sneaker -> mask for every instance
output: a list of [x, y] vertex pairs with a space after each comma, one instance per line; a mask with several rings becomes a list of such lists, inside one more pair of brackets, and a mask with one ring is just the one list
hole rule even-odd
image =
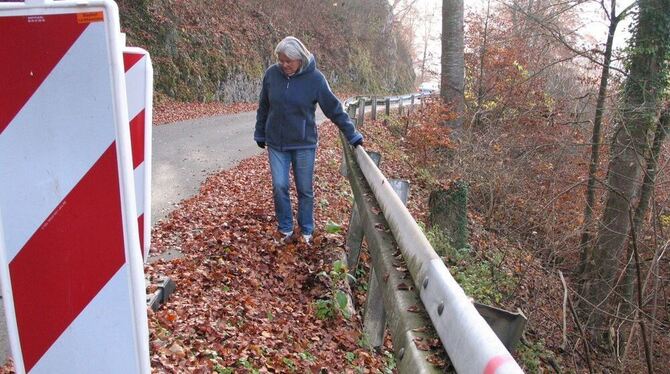
[[280, 232], [281, 236], [281, 237], [279, 240], [280, 244], [289, 244], [293, 242], [294, 241], [293, 232], [287, 232], [289, 233], [284, 232]]
[[302, 237], [303, 237], [303, 241], [309, 246], [311, 246], [312, 242], [312, 235], [310, 234], [303, 234]]

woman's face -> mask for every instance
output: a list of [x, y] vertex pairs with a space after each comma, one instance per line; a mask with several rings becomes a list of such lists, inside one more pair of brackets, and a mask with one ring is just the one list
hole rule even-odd
[[299, 70], [301, 66], [301, 60], [299, 59], [293, 60], [289, 58], [283, 53], [279, 53], [278, 56], [279, 63], [281, 68], [286, 75], [291, 76], [295, 74]]

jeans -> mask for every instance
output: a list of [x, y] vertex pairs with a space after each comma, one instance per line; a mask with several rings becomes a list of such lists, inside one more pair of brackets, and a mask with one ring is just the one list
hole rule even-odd
[[281, 151], [268, 147], [269, 162], [271, 170], [275, 211], [279, 231], [283, 233], [293, 232], [293, 218], [289, 190], [290, 185], [289, 172], [292, 165], [298, 200], [298, 224], [303, 235], [311, 235], [314, 229], [313, 210], [314, 203], [313, 184], [313, 179], [316, 149], [306, 149]]

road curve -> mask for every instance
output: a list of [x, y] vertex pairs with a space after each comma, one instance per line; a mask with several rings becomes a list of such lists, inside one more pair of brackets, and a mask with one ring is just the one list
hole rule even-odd
[[[152, 188], [152, 225], [170, 213], [181, 200], [195, 195], [207, 175], [217, 171], [232, 168], [242, 160], [261, 153], [262, 151], [253, 140], [253, 134], [255, 123], [255, 112], [218, 116], [178, 122], [153, 127]], [[318, 110], [316, 117], [317, 124], [326, 117]]]
[[261, 150], [253, 141], [253, 132], [255, 121], [255, 111], [237, 114], [218, 116], [178, 122], [153, 127], [152, 184], [152, 225], [172, 211], [177, 203], [184, 199], [195, 195], [207, 175], [218, 170], [231, 168], [243, 159], [259, 154]]

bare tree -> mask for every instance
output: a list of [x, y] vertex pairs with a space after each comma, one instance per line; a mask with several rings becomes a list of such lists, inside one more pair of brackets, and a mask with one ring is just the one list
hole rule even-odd
[[592, 263], [587, 268], [583, 293], [592, 310], [589, 323], [592, 333], [598, 342], [604, 342], [603, 333], [608, 331], [609, 319], [613, 313], [611, 295], [616, 285], [622, 266], [621, 257], [630, 232], [633, 203], [641, 187], [640, 178], [645, 161], [644, 154], [649, 150], [647, 140], [655, 125], [659, 106], [659, 100], [665, 93], [668, 83], [668, 65], [667, 58], [670, 45], [670, 3], [666, 0], [639, 0], [639, 14], [628, 64], [629, 73], [625, 81], [622, 94], [621, 117], [612, 138], [607, 182], [608, 190], [603, 213], [599, 225]]
[[613, 41], [616, 30], [619, 23], [626, 16], [634, 4], [632, 4], [618, 15], [616, 13], [616, 0], [611, 0], [608, 12], [603, 0], [601, 0], [600, 4], [610, 22], [609, 24], [607, 38], [603, 60], [599, 87], [593, 123], [591, 146], [591, 155], [588, 172], [588, 177], [586, 193], [586, 201], [584, 209], [584, 220], [580, 244], [581, 259], [580, 264], [580, 273], [586, 269], [586, 264], [590, 259], [590, 244], [592, 236], [593, 216], [593, 210], [595, 202], [596, 188], [596, 174], [600, 156], [602, 119], [605, 109], [605, 102], [610, 72], [610, 68], [612, 57]]
[[404, 22], [407, 16], [413, 13], [415, 4], [419, 0], [393, 0], [390, 6], [388, 17], [382, 31], [382, 33], [390, 32], [395, 26]]
[[437, 40], [435, 36], [433, 27], [436, 16], [435, 9], [428, 8], [430, 3], [426, 2], [424, 11], [420, 21], [423, 23], [419, 39], [422, 49], [420, 60], [417, 61], [419, 66], [419, 82], [423, 82], [430, 78], [433, 78], [435, 74], [434, 70], [430, 68], [429, 63], [433, 56], [429, 48], [431, 43]]
[[478, 80], [477, 95], [477, 100], [476, 111], [474, 120], [475, 126], [479, 127], [481, 118], [483, 103], [485, 97], [484, 76], [484, 61], [487, 51], [488, 30], [490, 13], [490, 0], [487, 0], [482, 42], [480, 48]]

